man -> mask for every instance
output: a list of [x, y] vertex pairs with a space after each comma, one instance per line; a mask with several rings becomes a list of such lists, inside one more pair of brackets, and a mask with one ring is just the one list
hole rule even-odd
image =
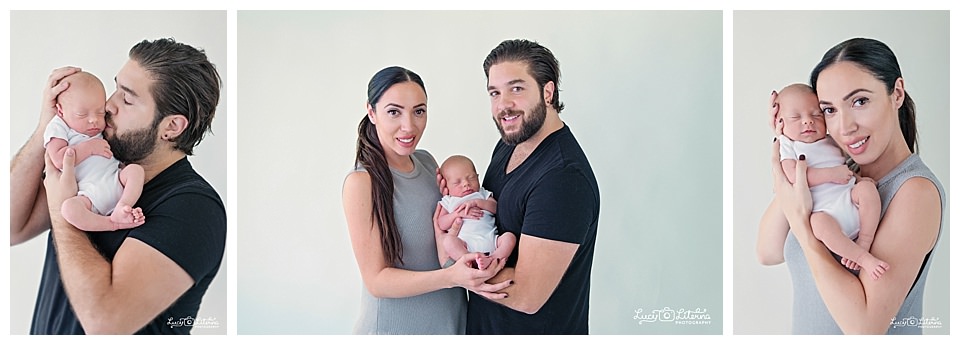
[[564, 106], [559, 99], [559, 65], [551, 51], [535, 42], [524, 40], [508, 40], [493, 49], [483, 63], [493, 118], [501, 134], [484, 178], [483, 187], [491, 191], [498, 199], [496, 220], [499, 230], [513, 232], [519, 240], [504, 269], [490, 282], [513, 280], [514, 284], [501, 291], [507, 298], [494, 294], [485, 295], [489, 300], [471, 292], [468, 309], [467, 334], [588, 334], [590, 280], [600, 205], [599, 189], [588, 160], [570, 130], [558, 117]]
[[11, 163], [11, 245], [22, 243], [49, 229], [48, 246], [31, 329], [31, 334], [136, 333], [142, 334], [189, 333], [204, 293], [218, 271], [225, 245], [226, 221], [225, 209], [219, 195], [192, 167], [187, 158], [210, 128], [219, 99], [221, 79], [203, 51], [171, 39], [140, 42], [130, 49], [128, 61], [115, 77], [117, 90], [107, 99], [105, 136], [115, 157], [122, 162], [141, 164], [145, 173], [145, 186], [136, 207], [141, 207], [146, 218], [144, 225], [128, 230], [83, 233], [64, 220], [60, 213], [60, 204], [78, 191], [74, 174], [75, 154], [71, 149], [65, 154], [62, 173], [44, 155], [42, 139], [43, 129], [55, 112], [56, 97], [70, 86], [60, 79], [77, 72], [79, 68], [67, 67], [53, 71], [45, 86], [39, 127]]

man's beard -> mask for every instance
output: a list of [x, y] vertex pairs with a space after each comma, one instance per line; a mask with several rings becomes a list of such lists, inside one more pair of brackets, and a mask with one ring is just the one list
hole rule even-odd
[[[514, 146], [527, 140], [534, 135], [540, 130], [544, 123], [546, 115], [546, 104], [542, 97], [539, 103], [530, 113], [529, 118], [525, 116], [522, 111], [514, 110], [513, 111], [507, 110], [502, 111], [494, 120], [501, 135], [502, 140], [507, 144]], [[520, 115], [521, 127], [518, 132], [509, 135], [505, 133], [500, 120], [505, 116], [511, 116], [513, 115]]]
[[139, 163], [152, 153], [156, 145], [156, 126], [148, 127], [143, 128], [127, 132], [122, 135], [115, 131], [113, 136], [109, 138], [105, 138], [109, 145], [114, 157], [118, 160], [126, 164]]

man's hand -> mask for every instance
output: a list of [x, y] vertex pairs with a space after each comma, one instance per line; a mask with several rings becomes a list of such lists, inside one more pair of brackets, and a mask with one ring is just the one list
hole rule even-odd
[[483, 253], [466, 253], [455, 264], [448, 268], [456, 271], [456, 281], [461, 282], [458, 285], [488, 299], [495, 300], [500, 300], [508, 297], [507, 293], [500, 291], [513, 284], [513, 280], [507, 280], [496, 283], [489, 283], [488, 280], [493, 277], [505, 267], [507, 259], [494, 259], [493, 263], [487, 267], [481, 268], [476, 267], [477, 261]]
[[69, 87], [69, 82], [60, 82], [63, 78], [81, 71], [82, 68], [67, 66], [53, 70], [44, 86], [40, 109], [41, 111], [38, 128], [44, 128], [57, 113], [57, 97]]
[[77, 195], [78, 191], [78, 185], [75, 176], [75, 163], [76, 153], [72, 148], [68, 148], [64, 155], [62, 166], [62, 171], [58, 170], [53, 163], [49, 155], [45, 155], [44, 177], [43, 181], [46, 192], [48, 208], [52, 217], [61, 217], [60, 208], [64, 201]]

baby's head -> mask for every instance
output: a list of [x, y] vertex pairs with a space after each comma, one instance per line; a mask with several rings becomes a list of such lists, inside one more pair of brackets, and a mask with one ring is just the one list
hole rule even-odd
[[104, 86], [97, 77], [87, 72], [79, 72], [66, 77], [62, 81], [69, 82], [69, 87], [58, 96], [56, 105], [58, 114], [71, 129], [89, 136], [95, 136], [103, 130], [105, 125], [105, 102], [106, 98]]
[[791, 140], [809, 143], [815, 142], [826, 137], [826, 127], [824, 117], [819, 104], [819, 100], [812, 88], [804, 84], [791, 84], [780, 91], [776, 100], [779, 104], [778, 116], [784, 121], [783, 134]]
[[473, 193], [479, 191], [480, 187], [478, 176], [474, 164], [469, 158], [458, 155], [454, 155], [445, 160], [440, 168], [440, 173], [445, 180], [451, 196], [462, 197]]

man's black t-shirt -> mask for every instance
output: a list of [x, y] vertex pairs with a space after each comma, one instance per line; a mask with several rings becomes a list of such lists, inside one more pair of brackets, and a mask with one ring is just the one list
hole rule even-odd
[[[467, 334], [588, 334], [590, 280], [600, 207], [599, 188], [591, 167], [579, 144], [568, 127], [564, 127], [545, 138], [525, 161], [508, 174], [504, 172], [515, 147], [499, 141], [485, 175], [483, 187], [492, 192], [498, 202], [496, 220], [498, 229], [514, 233], [521, 242], [523, 234], [545, 239], [580, 244], [567, 270], [553, 293], [537, 313], [529, 315], [490, 301], [471, 292], [469, 300]], [[518, 255], [518, 245], [508, 259], [507, 266], [515, 267]]]
[[[188, 334], [193, 326], [202, 297], [218, 271], [224, 251], [226, 232], [226, 216], [224, 206], [218, 194], [192, 167], [186, 157], [166, 169], [146, 184], [136, 206], [142, 208], [146, 218], [146, 224], [130, 230], [99, 232], [87, 232], [88, 237], [98, 251], [110, 262], [127, 237], [135, 238], [157, 250], [175, 262], [192, 277], [194, 284], [172, 305], [139, 330], [136, 334]], [[83, 330], [71, 306], [67, 295], [63, 288], [57, 258], [51, 232], [48, 236], [47, 251], [30, 334], [84, 334]]]

